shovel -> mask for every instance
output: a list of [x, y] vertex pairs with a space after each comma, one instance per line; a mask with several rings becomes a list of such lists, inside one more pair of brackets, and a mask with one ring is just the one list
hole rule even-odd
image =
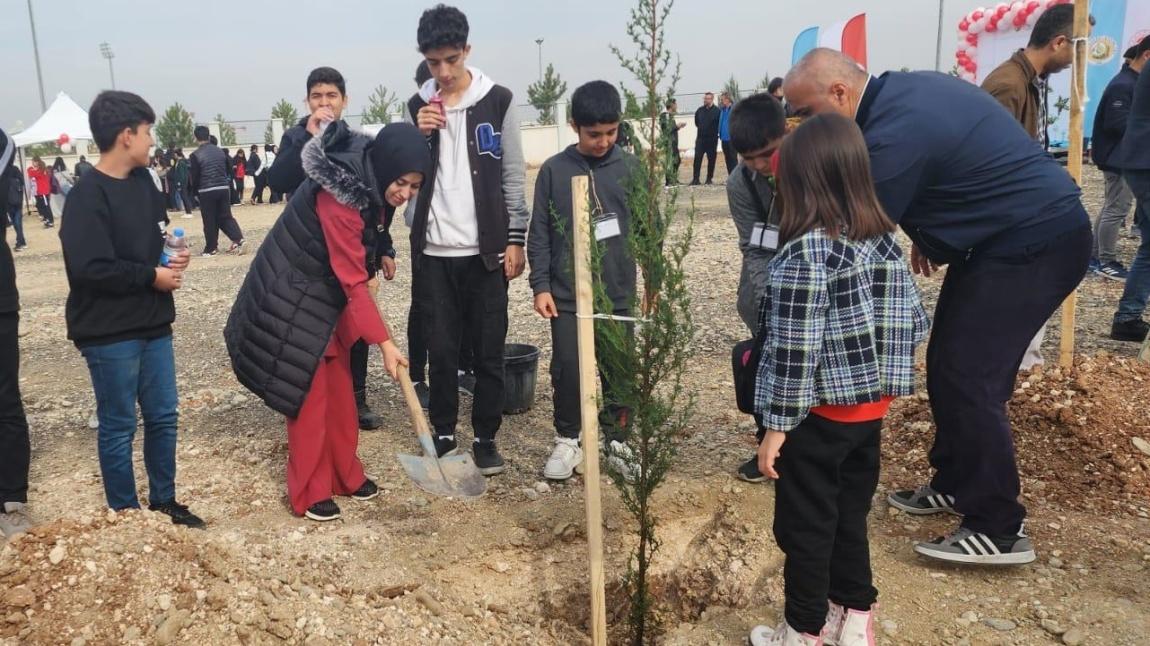
[[448, 497], [471, 498], [482, 496], [487, 490], [486, 478], [480, 473], [470, 454], [466, 453], [437, 457], [431, 433], [406, 368], [401, 367], [398, 372], [399, 380], [424, 454], [420, 456], [401, 454], [396, 455], [408, 475], [418, 487], [431, 494]]

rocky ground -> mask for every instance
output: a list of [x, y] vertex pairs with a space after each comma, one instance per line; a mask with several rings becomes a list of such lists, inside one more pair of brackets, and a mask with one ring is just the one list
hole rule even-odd
[[[586, 560], [582, 482], [545, 483], [540, 474], [551, 444], [548, 326], [533, 314], [525, 280], [513, 283], [510, 340], [544, 348], [534, 409], [506, 419], [500, 442], [510, 469], [493, 480], [485, 498], [467, 503], [429, 497], [411, 486], [394, 456], [417, 449], [401, 397], [373, 353], [369, 396], [386, 427], [361, 435], [360, 454], [384, 493], [369, 503], [346, 502], [342, 521], [321, 525], [290, 516], [283, 486], [286, 443], [282, 420], [248, 395], [230, 373], [220, 331], [251, 256], [196, 259], [177, 300], [176, 351], [181, 404], [178, 497], [210, 522], [206, 532], [176, 528], [150, 512], [110, 514], [104, 508], [93, 433], [86, 424], [94, 405], [84, 361], [65, 337], [63, 306], [66, 286], [55, 232], [29, 228], [30, 248], [16, 257], [23, 304], [22, 381], [33, 436], [32, 505], [40, 526], [0, 549], [0, 644], [213, 643], [400, 644], [576, 644], [586, 642]], [[1088, 277], [1081, 290], [1077, 328], [1078, 362], [1072, 370], [1051, 368], [1021, 377], [1011, 408], [1038, 563], [1010, 570], [932, 566], [914, 556], [910, 544], [950, 530], [953, 519], [915, 519], [876, 504], [870, 525], [880, 608], [882, 644], [1145, 644], [1150, 634], [1147, 568], [1150, 564], [1150, 368], [1135, 361], [1137, 347], [1105, 338], [1121, 285]], [[700, 404], [670, 480], [657, 496], [663, 545], [655, 578], [664, 626], [661, 644], [739, 644], [754, 623], [779, 621], [782, 559], [771, 535], [773, 488], [737, 482], [730, 474], [753, 450], [752, 426], [734, 407], [727, 352], [745, 333], [734, 311], [739, 258], [721, 187], [688, 190], [698, 209], [690, 281], [699, 329], [688, 381]], [[896, 402], [885, 432], [882, 496], [891, 488], [916, 485], [924, 479], [932, 424], [924, 395]], [[625, 570], [630, 521], [605, 479], [605, 528], [609, 590]], [[399, 277], [383, 287], [383, 307], [394, 331], [403, 339], [411, 275], [401, 233]], [[245, 206], [236, 212], [254, 248], [279, 213], [274, 208]], [[1102, 179], [1092, 172], [1087, 179], [1088, 203], [1096, 213]], [[1055, 362], [1059, 334], [1052, 324], [1045, 352]], [[931, 302], [940, 280], [921, 282]], [[147, 494], [142, 464], [137, 463], [141, 498]], [[1122, 255], [1129, 260], [1134, 243], [1123, 238]], [[196, 234], [199, 220], [177, 220]], [[620, 604], [611, 591], [612, 621]]]

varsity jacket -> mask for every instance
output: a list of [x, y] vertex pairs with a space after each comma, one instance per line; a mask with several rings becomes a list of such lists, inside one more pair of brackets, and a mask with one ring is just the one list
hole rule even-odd
[[[477, 250], [489, 272], [500, 268], [507, 245], [525, 246], [529, 215], [524, 197], [525, 165], [511, 91], [490, 81], [477, 68], [470, 68], [473, 88], [468, 90], [463, 103], [455, 108], [466, 110], [465, 123], [458, 135], [466, 138], [467, 157], [456, 156], [455, 150], [443, 150], [441, 131], [434, 131], [427, 137], [432, 159], [431, 169], [417, 198], [412, 220], [411, 249], [416, 262], [428, 247], [429, 237], [469, 236], [471, 223], [450, 221], [460, 213], [433, 212], [433, 205], [449, 203], [452, 198], [469, 199], [473, 201], [477, 240], [459, 242], [459, 248], [466, 249], [477, 241]], [[439, 90], [433, 77], [406, 104], [405, 120], [414, 124], [414, 117]], [[446, 174], [444, 164], [465, 164], [470, 168], [470, 195], [458, 193], [459, 187], [446, 185], [444, 175], [460, 176], [458, 165]]]

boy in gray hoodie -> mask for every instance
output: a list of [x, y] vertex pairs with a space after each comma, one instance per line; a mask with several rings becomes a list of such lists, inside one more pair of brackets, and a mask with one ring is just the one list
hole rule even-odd
[[[593, 81], [577, 88], [571, 98], [571, 120], [579, 141], [544, 162], [537, 177], [527, 250], [535, 312], [550, 320], [553, 351], [550, 373], [554, 390], [554, 421], [557, 435], [555, 447], [543, 470], [546, 478], [557, 480], [569, 479], [582, 463], [578, 348], [576, 335], [575, 292], [573, 283], [572, 242], [573, 223], [571, 181], [574, 176], [589, 176], [589, 202], [595, 237], [604, 247], [601, 278], [613, 305], [615, 316], [628, 316], [636, 295], [636, 265], [628, 250], [627, 239], [631, 216], [627, 204], [626, 187], [635, 168], [636, 159], [616, 145], [622, 110], [618, 91], [606, 81]], [[609, 403], [603, 417], [610, 428], [623, 429], [626, 423], [626, 410]], [[609, 450], [618, 453], [626, 450], [619, 437], [608, 434]], [[602, 374], [604, 397], [610, 403], [612, 399], [610, 375]]]

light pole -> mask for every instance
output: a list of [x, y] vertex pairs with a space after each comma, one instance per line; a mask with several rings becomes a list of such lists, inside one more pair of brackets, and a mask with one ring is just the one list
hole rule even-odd
[[114, 54], [110, 46], [107, 42], [103, 42], [99, 45], [101, 54], [108, 62], [111, 81], [111, 88], [116, 90], [113, 62]]
[[545, 39], [541, 38], [537, 38], [535, 41], [538, 47], [538, 58], [539, 80], [542, 81], [543, 79], [542, 54], [542, 45]]
[[941, 72], [942, 58], [943, 28], [944, 30], [944, 8], [945, 0], [939, 0], [938, 24], [936, 54], [936, 59], [935, 66], [936, 72]]
[[44, 91], [43, 84], [36, 31], [31, 0], [27, 2], [32, 38], [37, 78], [42, 111], [46, 111], [47, 106]]

